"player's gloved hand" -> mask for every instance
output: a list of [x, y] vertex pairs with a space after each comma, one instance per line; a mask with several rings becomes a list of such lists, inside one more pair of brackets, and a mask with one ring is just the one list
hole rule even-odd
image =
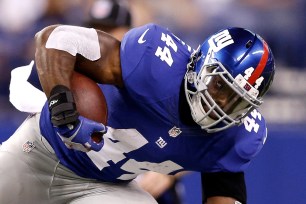
[[97, 142], [92, 139], [92, 135], [93, 133], [97, 133], [101, 134], [101, 136], [107, 132], [107, 128], [102, 123], [98, 123], [96, 122], [81, 116], [80, 115], [77, 122], [75, 125], [71, 124], [56, 126], [54, 128], [57, 134], [62, 140], [68, 148], [75, 149], [80, 151], [87, 152], [91, 150], [98, 151], [100, 151], [104, 144], [104, 140], [102, 139], [101, 141]]
[[[49, 99], [48, 100], [49, 109], [51, 117], [51, 121], [53, 125], [56, 132], [60, 137], [69, 149], [70, 148], [82, 151], [87, 152], [91, 150], [97, 151], [101, 150], [104, 143], [102, 136], [107, 131], [106, 127], [102, 124], [80, 116], [76, 108], [76, 105], [72, 93], [68, 87], [61, 85], [57, 85], [51, 90]], [[101, 141], [94, 141], [92, 138], [92, 134], [99, 133], [101, 137]]]

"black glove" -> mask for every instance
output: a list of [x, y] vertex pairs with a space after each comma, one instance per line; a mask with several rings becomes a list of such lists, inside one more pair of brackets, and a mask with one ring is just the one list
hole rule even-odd
[[79, 114], [76, 109], [76, 106], [72, 93], [68, 87], [61, 85], [57, 85], [51, 90], [50, 97], [48, 100], [48, 103], [51, 116], [51, 121], [54, 126], [59, 126], [63, 125], [72, 124], [76, 123], [78, 120]]

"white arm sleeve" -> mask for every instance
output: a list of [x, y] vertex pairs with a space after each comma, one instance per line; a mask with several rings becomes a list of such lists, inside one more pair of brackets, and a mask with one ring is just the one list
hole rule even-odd
[[97, 33], [95, 29], [91, 28], [86, 28], [82, 27], [72, 26], [62, 25], [64, 26], [59, 26], [54, 29], [50, 35], [48, 39], [46, 44], [46, 48], [51, 48], [60, 50], [65, 51], [76, 57], [76, 53], [80, 54], [86, 58], [93, 61], [99, 59], [101, 56], [100, 51], [100, 47]]

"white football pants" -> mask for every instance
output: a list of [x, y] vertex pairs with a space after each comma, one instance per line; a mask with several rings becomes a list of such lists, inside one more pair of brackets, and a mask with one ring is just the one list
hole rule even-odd
[[29, 116], [17, 130], [0, 148], [0, 203], [3, 204], [62, 204], [66, 203], [73, 204], [151, 204], [157, 204], [153, 197], [138, 187], [135, 181], [125, 184], [117, 184], [107, 183], [80, 177], [59, 163], [59, 161], [47, 141], [41, 136], [39, 126], [39, 120], [40, 114]]

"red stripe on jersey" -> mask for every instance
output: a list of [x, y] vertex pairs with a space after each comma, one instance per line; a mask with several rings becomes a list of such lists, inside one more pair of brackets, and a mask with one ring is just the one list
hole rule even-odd
[[268, 58], [269, 53], [268, 50], [268, 46], [266, 42], [264, 40], [263, 43], [263, 54], [259, 62], [259, 63], [252, 74], [248, 80], [248, 81], [252, 86], [261, 74], [263, 72], [264, 68], [266, 65]]

